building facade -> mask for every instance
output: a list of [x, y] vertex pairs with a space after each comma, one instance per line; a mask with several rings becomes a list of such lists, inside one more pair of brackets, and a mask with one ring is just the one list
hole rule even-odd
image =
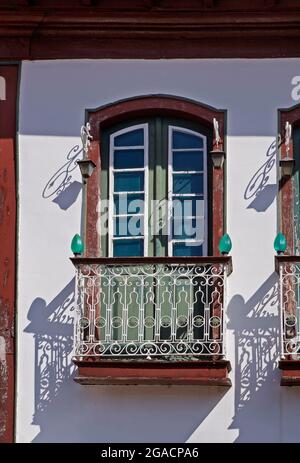
[[1, 309], [0, 314], [0, 441], [33, 442], [299, 442], [297, 419], [300, 411], [299, 308], [300, 281], [299, 226], [300, 54], [299, 39], [300, 1], [237, 2], [229, 0], [203, 1], [64, 1], [1, 1], [0, 12], [0, 154]]

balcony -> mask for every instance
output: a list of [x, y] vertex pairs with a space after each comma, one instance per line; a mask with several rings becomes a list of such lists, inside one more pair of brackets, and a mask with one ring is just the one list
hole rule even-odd
[[228, 375], [230, 364], [225, 358], [225, 342], [226, 280], [232, 269], [230, 256], [212, 257], [100, 258], [81, 258], [76, 257], [71, 259], [76, 268], [76, 314], [74, 340], [74, 362], [78, 367], [78, 376], [74, 379], [81, 384], [171, 384], [231, 385]]
[[281, 381], [281, 385], [288, 386], [296, 386], [300, 385], [300, 256], [287, 256], [284, 255], [275, 257], [275, 262], [276, 270], [279, 275], [280, 301], [280, 329], [281, 351], [281, 358], [279, 362], [279, 367], [282, 371]]

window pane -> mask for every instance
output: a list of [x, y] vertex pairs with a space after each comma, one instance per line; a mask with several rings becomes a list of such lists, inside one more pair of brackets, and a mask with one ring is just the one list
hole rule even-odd
[[176, 152], [173, 152], [173, 171], [203, 171], [203, 151], [199, 151], [185, 152], [180, 151]]
[[185, 148], [203, 148], [203, 139], [195, 135], [178, 131], [173, 131], [173, 149]]
[[135, 239], [129, 240], [131, 239], [124, 240], [120, 239], [122, 240], [114, 240], [113, 247], [113, 253], [114, 257], [127, 257], [143, 256], [143, 248], [144, 240], [142, 239]]
[[187, 246], [185, 243], [174, 243], [173, 246], [173, 256], [202, 256], [203, 254], [202, 248], [202, 244], [200, 245], [194, 242], [192, 246], [190, 242]]
[[137, 129], [125, 133], [114, 138], [114, 146], [124, 147], [125, 146], [140, 146], [144, 145], [144, 130], [142, 129]]
[[129, 194], [127, 195], [114, 195], [115, 215], [127, 214], [142, 214], [144, 210], [144, 194]]
[[114, 168], [117, 169], [140, 168], [144, 168], [144, 150], [142, 149], [131, 149], [127, 150], [115, 150], [114, 153]]
[[143, 233], [143, 217], [134, 215], [136, 216], [122, 217], [116, 217], [114, 220], [114, 236], [141, 236]]
[[173, 192], [176, 194], [180, 193], [183, 194], [193, 193], [196, 194], [203, 194], [203, 174], [173, 174]]
[[187, 197], [173, 197], [173, 216], [179, 218], [177, 217], [196, 216], [204, 216], [204, 199], [197, 197], [191, 197], [185, 196]]
[[173, 232], [173, 239], [189, 239], [204, 240], [204, 218], [177, 218], [173, 220], [172, 230]]
[[126, 172], [122, 172], [122, 173], [119, 172], [114, 174], [114, 180], [115, 181], [114, 190], [117, 192], [126, 191], [130, 192], [131, 191], [143, 191], [144, 187], [144, 173], [142, 172], [134, 172], [130, 173]]

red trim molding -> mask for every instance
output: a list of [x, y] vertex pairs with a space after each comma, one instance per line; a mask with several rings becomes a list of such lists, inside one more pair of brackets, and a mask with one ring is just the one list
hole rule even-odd
[[280, 360], [278, 366], [281, 371], [281, 386], [300, 386], [300, 361], [298, 360]]
[[[279, 217], [280, 231], [285, 235], [287, 242], [286, 254], [290, 255], [294, 253], [294, 226], [293, 228], [294, 221], [293, 188], [293, 181], [292, 176], [288, 177], [282, 177], [280, 171], [279, 190]], [[297, 105], [290, 108], [279, 109], [279, 159], [284, 159], [287, 157], [294, 159], [293, 135], [291, 137], [288, 148], [285, 142], [285, 126], [288, 121], [292, 126], [292, 134], [293, 132], [293, 126], [300, 123], [300, 105]]]
[[104, 384], [117, 385], [152, 385], [156, 384], [163, 385], [190, 385], [213, 386], [222, 386], [231, 387], [231, 381], [228, 375], [231, 369], [230, 362], [226, 360], [209, 361], [190, 361], [173, 363], [160, 361], [128, 361], [108, 360], [94, 361], [73, 359], [73, 361], [78, 367], [78, 374], [74, 379], [77, 383], [88, 385], [99, 385]]
[[74, 266], [82, 264], [109, 265], [125, 265], [136, 264], [141, 265], [162, 264], [166, 265], [175, 264], [190, 264], [194, 265], [217, 264], [224, 264], [227, 268], [227, 275], [232, 274], [232, 257], [227, 255], [218, 257], [212, 256], [204, 256], [170, 257], [161, 256], [159, 257], [108, 257], [96, 258], [74, 257], [70, 259]]
[[300, 16], [300, 0], [242, 0], [145, 0], [68, 0], [68, 2], [43, 0], [1, 0], [0, 13], [0, 59], [29, 59], [98, 58], [158, 59], [167, 58], [247, 58], [287, 57], [300, 56], [299, 34]]
[[[8, 66], [0, 65], [0, 75], [1, 79], [0, 104], [0, 235], [1, 239], [0, 254], [0, 443], [13, 442], [14, 426], [14, 336], [15, 284], [16, 208], [15, 161], [16, 127], [16, 110], [18, 75], [18, 66]], [[5, 87], [3, 92], [3, 83]]]
[[[98, 235], [97, 230], [99, 215], [97, 204], [100, 198], [101, 148], [100, 143], [102, 129], [121, 120], [129, 120], [133, 118], [158, 114], [181, 117], [198, 122], [212, 128], [214, 117], [218, 120], [221, 139], [218, 144], [218, 149], [224, 152], [225, 138], [226, 111], [213, 108], [195, 101], [167, 95], [148, 95], [124, 100], [92, 110], [87, 110], [86, 120], [91, 124], [91, 135], [94, 137], [89, 150], [88, 157], [97, 165], [94, 172], [87, 183], [86, 194], [86, 232], [85, 236], [86, 246], [85, 257], [101, 257], [99, 233]], [[218, 248], [219, 241], [224, 232], [224, 169], [213, 168], [212, 183], [212, 208], [213, 252], [214, 257], [220, 255]], [[213, 147], [217, 142], [213, 140]]]

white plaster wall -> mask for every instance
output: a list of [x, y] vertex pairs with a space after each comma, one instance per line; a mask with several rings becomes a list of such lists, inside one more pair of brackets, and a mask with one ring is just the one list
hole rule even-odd
[[[17, 442], [113, 442], [118, 441], [141, 442], [193, 442], [300, 441], [298, 419], [300, 412], [300, 389], [280, 387], [276, 361], [278, 357], [279, 325], [273, 252], [273, 242], [276, 231], [276, 166], [270, 170], [265, 188], [259, 195], [245, 200], [245, 192], [253, 176], [265, 164], [267, 149], [275, 139], [277, 127], [277, 109], [295, 104], [291, 97], [291, 78], [300, 74], [300, 59], [274, 60], [162, 60], [158, 61], [90, 60], [26, 62], [22, 64], [19, 116], [19, 236], [18, 269]], [[54, 203], [55, 197], [42, 198], [43, 189], [50, 178], [66, 161], [67, 152], [80, 141], [79, 133], [85, 110], [128, 97], [152, 93], [165, 93], [191, 98], [210, 105], [228, 110], [228, 128], [227, 151], [228, 230], [234, 243], [232, 251], [234, 271], [228, 281], [228, 356], [233, 366], [232, 389], [164, 386], [80, 386], [72, 381], [70, 368], [62, 369], [61, 382], [57, 380], [57, 360], [51, 358], [45, 342], [39, 346], [39, 358], [35, 357], [40, 336], [52, 342], [59, 332], [70, 338], [70, 327], [67, 320], [61, 317], [63, 301], [72, 293], [73, 268], [69, 259], [69, 241], [80, 228], [81, 194], [76, 197], [78, 183], [73, 184], [67, 196], [68, 202], [73, 193], [75, 201], [69, 205]], [[78, 169], [71, 173], [71, 183], [81, 181]], [[42, 368], [46, 379], [41, 383], [39, 375]]]

